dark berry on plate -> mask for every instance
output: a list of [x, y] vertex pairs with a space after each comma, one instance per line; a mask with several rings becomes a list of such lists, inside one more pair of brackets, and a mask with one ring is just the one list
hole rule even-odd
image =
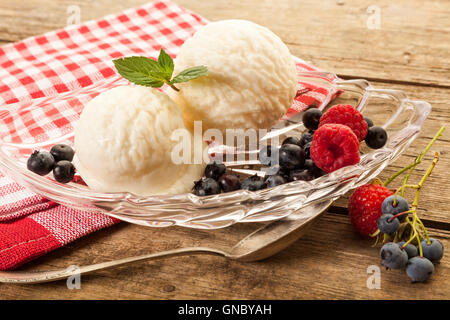
[[387, 140], [387, 132], [381, 127], [377, 126], [373, 126], [368, 129], [367, 135], [365, 138], [366, 145], [373, 149], [377, 149], [381, 148], [386, 144]]
[[346, 166], [357, 164], [360, 160], [359, 147], [359, 142], [355, 134], [348, 126], [340, 124], [330, 124], [321, 125], [319, 128], [314, 134], [314, 138], [311, 145], [310, 150], [311, 158], [316, 166], [328, 173], [332, 172]]
[[307, 132], [303, 134], [300, 140], [300, 146], [302, 147], [307, 144], [307, 143], [312, 142], [314, 133], [312, 132]]
[[55, 162], [58, 162], [63, 160], [72, 161], [74, 156], [74, 150], [69, 146], [65, 144], [57, 144], [52, 147], [50, 151], [55, 160]]
[[310, 143], [305, 144], [304, 149], [305, 155], [305, 159], [310, 159], [310, 149], [312, 142], [308, 142]]
[[400, 226], [400, 221], [391, 214], [384, 214], [378, 218], [377, 223], [378, 228], [382, 233], [390, 235], [394, 234], [399, 228]]
[[55, 161], [53, 157], [49, 152], [45, 151], [34, 151], [30, 157], [27, 162], [27, 166], [28, 170], [40, 175], [45, 175], [49, 173], [53, 169], [55, 162]]
[[53, 173], [55, 180], [61, 183], [66, 183], [71, 182], [73, 178], [75, 173], [75, 168], [73, 164], [69, 161], [65, 160], [63, 160], [56, 163], [53, 169]]
[[286, 170], [278, 165], [276, 165], [266, 168], [264, 168], [265, 173], [265, 177], [273, 175], [279, 175], [283, 177], [287, 180], [289, 176], [289, 172], [290, 171]]
[[[384, 200], [381, 206], [381, 210], [383, 214], [390, 214], [395, 215], [409, 210], [409, 205], [406, 199], [398, 195], [395, 198], [395, 195], [391, 195]], [[398, 217], [400, 221], [400, 222], [405, 220], [406, 218], [406, 214]], [[396, 199], [395, 203], [395, 207], [394, 204], [394, 198]]]
[[408, 261], [408, 256], [405, 250], [400, 249], [400, 248], [397, 244], [393, 242], [389, 242], [384, 245], [383, 246], [380, 251], [380, 256], [382, 260], [381, 264], [387, 268], [392, 269], [400, 269], [406, 266], [406, 264]]
[[263, 179], [255, 174], [256, 175], [246, 178], [241, 184], [241, 189], [252, 191], [255, 191], [260, 190], [266, 188], [266, 185]]
[[[403, 247], [407, 254], [409, 259], [413, 258], [414, 257], [419, 255], [419, 253], [417, 247], [410, 243]], [[402, 242], [398, 242], [397, 245], [401, 248], [405, 243], [403, 240]]]
[[443, 256], [444, 252], [444, 249], [442, 244], [439, 240], [432, 238], [430, 238], [430, 242], [429, 244], [427, 239], [426, 239], [421, 242], [421, 244], [423, 252], [423, 256], [431, 261], [431, 262], [436, 263], [440, 261]]
[[278, 148], [274, 146], [267, 145], [262, 148], [261, 149], [259, 153], [259, 159], [262, 164], [267, 166], [276, 165], [278, 160]]
[[363, 117], [367, 124], [368, 124], [368, 128], [373, 127], [374, 123], [373, 122], [370, 118], [366, 117]]
[[215, 180], [216, 180], [226, 172], [226, 167], [225, 165], [221, 163], [216, 163], [215, 161], [213, 162], [208, 164], [205, 169], [205, 177], [207, 178], [211, 178]]
[[313, 173], [305, 169], [301, 169], [297, 170], [294, 170], [290, 172], [290, 181], [296, 181], [300, 180], [305, 181], [310, 181], [315, 179], [315, 177]]
[[302, 120], [305, 127], [310, 130], [315, 130], [318, 128], [320, 120], [323, 112], [316, 108], [309, 108], [303, 115], [303, 116]]
[[279, 175], [269, 175], [271, 176], [266, 176], [264, 180], [268, 188], [275, 187], [286, 183], [287, 182], [285, 178], [283, 176]]
[[305, 154], [304, 150], [300, 147], [296, 145], [290, 144], [282, 145], [279, 151], [279, 164], [283, 169], [291, 170], [303, 168], [305, 161]]
[[432, 262], [426, 258], [417, 256], [410, 259], [407, 263], [406, 268], [406, 272], [409, 277], [413, 283], [418, 282], [423, 282], [429, 279], [434, 272], [434, 266]]
[[330, 108], [325, 112], [320, 120], [319, 128], [326, 124], [339, 124], [348, 126], [354, 133], [359, 141], [363, 141], [367, 134], [368, 126], [367, 122], [363, 118], [362, 114], [351, 105], [338, 104]]
[[325, 173], [325, 172], [316, 166], [311, 159], [306, 159], [305, 162], [304, 168], [313, 174], [315, 178], [317, 178], [324, 175]]
[[301, 138], [296, 137], [292, 136], [291, 137], [287, 137], [287, 138], [283, 140], [282, 145], [287, 144], [292, 144], [297, 145], [301, 147], [304, 146], [301, 143]]
[[218, 182], [221, 188], [224, 192], [229, 192], [237, 190], [241, 188], [241, 184], [239, 179], [240, 178], [233, 174], [224, 174], [219, 178]]
[[210, 195], [219, 194], [221, 191], [221, 189], [218, 182], [212, 178], [204, 178], [197, 181], [196, 181], [194, 186], [193, 189], [194, 193], [198, 196], [206, 196]]

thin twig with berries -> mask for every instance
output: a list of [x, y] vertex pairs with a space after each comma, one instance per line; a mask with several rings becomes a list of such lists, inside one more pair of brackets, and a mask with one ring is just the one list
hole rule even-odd
[[[419, 197], [425, 182], [430, 176], [439, 160], [439, 153], [435, 152], [434, 158], [425, 173], [417, 184], [412, 184], [408, 183], [410, 177], [413, 171], [422, 161], [425, 155], [444, 130], [446, 127], [442, 127], [430, 142], [422, 153], [417, 156], [413, 163], [395, 173], [384, 184], [385, 187], [400, 175], [406, 172], [400, 187], [395, 190], [394, 194], [386, 198], [381, 205], [382, 214], [377, 220], [378, 230], [372, 235], [377, 237], [375, 245], [380, 242], [385, 243], [380, 251], [381, 262], [387, 269], [400, 269], [406, 267], [406, 272], [412, 282], [423, 282], [430, 278], [434, 271], [434, 267], [433, 263], [438, 263], [443, 255], [443, 244], [438, 240], [430, 237], [422, 221], [418, 216], [417, 212], [419, 201]], [[410, 208], [404, 197], [406, 189], [411, 189], [415, 190], [415, 195]], [[394, 237], [394, 242], [388, 242], [393, 235]], [[399, 223], [401, 218], [405, 219], [404, 223]]]

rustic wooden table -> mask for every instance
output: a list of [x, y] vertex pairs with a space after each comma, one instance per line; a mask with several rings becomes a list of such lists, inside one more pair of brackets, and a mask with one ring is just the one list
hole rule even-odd
[[[371, 247], [372, 241], [362, 239], [353, 231], [346, 213], [347, 196], [337, 201], [329, 211], [321, 217], [309, 233], [286, 250], [262, 262], [242, 263], [211, 256], [180, 257], [149, 263], [142, 263], [82, 277], [81, 290], [67, 290], [65, 282], [26, 286], [0, 285], [0, 298], [11, 299], [213, 299], [450, 299], [450, 254], [445, 255], [429, 283], [412, 285], [403, 271], [381, 271], [381, 290], [368, 289], [366, 285], [368, 265], [379, 265], [378, 249]], [[292, 53], [344, 78], [367, 78], [379, 87], [391, 87], [403, 90], [413, 98], [429, 101], [434, 108], [421, 134], [401, 158], [382, 173], [381, 178], [385, 178], [410, 161], [422, 150], [440, 126], [450, 122], [450, 2], [446, 0], [323, 0], [279, 0], [275, 1], [241, 0], [174, 0], [179, 4], [198, 13], [211, 20], [234, 18], [248, 19], [268, 27], [280, 36], [288, 45]], [[242, 224], [227, 229], [209, 232], [179, 228], [153, 229], [123, 223], [84, 238], [35, 261], [22, 268], [26, 270], [61, 268], [70, 265], [96, 263], [123, 257], [185, 246], [213, 243], [223, 246], [230, 245], [252, 229], [254, 225]], [[0, 45], [62, 27], [67, 23], [67, 6], [79, 5], [83, 22], [144, 3], [148, 0], [22, 0], [0, 0]], [[441, 151], [441, 159], [421, 195], [420, 214], [433, 235], [450, 248], [450, 217], [448, 206], [450, 199], [450, 186], [448, 178], [450, 143], [447, 131], [432, 149]], [[412, 177], [417, 179], [424, 171], [422, 166]]]

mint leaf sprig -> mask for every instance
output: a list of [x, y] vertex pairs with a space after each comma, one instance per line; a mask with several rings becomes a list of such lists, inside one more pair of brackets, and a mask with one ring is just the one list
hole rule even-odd
[[114, 64], [119, 74], [129, 81], [138, 85], [147, 86], [155, 88], [159, 88], [166, 84], [176, 91], [180, 90], [173, 84], [185, 82], [204, 76], [208, 75], [208, 70], [206, 66], [197, 66], [186, 69], [182, 71], [173, 78], [174, 66], [173, 59], [161, 48], [158, 59], [157, 61], [143, 56], [135, 56], [120, 58], [113, 61]]

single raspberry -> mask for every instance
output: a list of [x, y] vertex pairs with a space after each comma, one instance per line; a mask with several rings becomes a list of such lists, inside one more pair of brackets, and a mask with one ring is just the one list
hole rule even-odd
[[359, 142], [356, 136], [350, 128], [341, 124], [327, 124], [320, 127], [314, 134], [312, 143], [310, 149], [310, 155], [312, 160], [317, 167], [329, 173], [343, 167], [359, 163], [360, 159], [359, 150]]
[[364, 119], [361, 113], [352, 106], [348, 105], [339, 104], [332, 107], [324, 113], [320, 119], [319, 127], [328, 123], [341, 124], [345, 125], [351, 128], [357, 137], [359, 141], [364, 140], [367, 134], [368, 128], [368, 123]]
[[349, 199], [348, 205], [349, 217], [354, 228], [363, 236], [368, 236], [374, 233], [378, 228], [377, 224], [378, 218], [382, 215], [381, 206], [385, 199], [393, 194], [393, 192], [382, 185], [372, 184], [367, 184], [357, 188]]

